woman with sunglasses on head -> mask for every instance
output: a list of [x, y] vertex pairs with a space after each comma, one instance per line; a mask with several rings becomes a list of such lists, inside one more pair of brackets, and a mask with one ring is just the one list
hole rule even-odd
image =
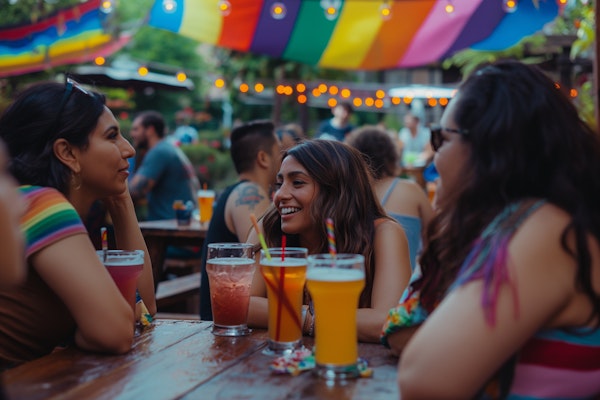
[[[264, 228], [265, 239], [268, 247], [281, 247], [283, 234], [287, 239], [287, 246], [308, 248], [308, 254], [328, 253], [326, 218], [333, 218], [337, 253], [361, 254], [365, 256], [365, 287], [360, 297], [357, 314], [357, 329], [358, 339], [365, 342], [377, 342], [381, 326], [390, 307], [397, 303], [409, 280], [411, 271], [407, 239], [402, 227], [386, 215], [372, 189], [368, 168], [361, 155], [356, 149], [337, 141], [320, 139], [305, 141], [287, 150], [284, 154], [282, 164], [278, 175], [272, 207], [267, 211], [261, 221]], [[264, 281], [257, 268], [251, 290], [249, 325], [267, 328], [267, 297]], [[305, 313], [305, 334], [311, 334], [313, 321], [311, 313]], [[247, 242], [258, 243], [258, 238], [253, 230]]]
[[104, 96], [81, 88], [69, 79], [66, 84], [52, 83], [38, 83], [24, 90], [0, 117], [0, 137], [4, 140], [10, 156], [9, 169], [20, 185], [19, 189], [29, 204], [21, 221], [26, 240], [25, 251], [28, 273], [26, 280], [17, 290], [0, 290], [0, 368], [6, 368], [50, 353], [55, 347], [73, 342], [84, 350], [111, 353], [124, 353], [130, 349], [134, 333], [134, 311], [123, 297], [99, 258], [83, 224], [93, 203], [101, 199], [109, 212], [114, 228], [117, 248], [127, 250], [140, 249], [146, 252], [145, 263], [137, 287], [151, 314], [156, 312], [152, 272], [145, 243], [140, 231], [127, 185], [129, 158], [135, 155], [134, 149], [121, 134], [118, 122], [105, 104]]
[[479, 69], [464, 82], [443, 114], [440, 130], [434, 130], [432, 146], [437, 150], [434, 161], [440, 175], [437, 203], [440, 212], [433, 220], [428, 244], [421, 259], [423, 278], [414, 285], [419, 289], [421, 303], [432, 312], [404, 349], [399, 364], [399, 384], [402, 399], [443, 398], [592, 398], [600, 393], [600, 164], [600, 138], [580, 117], [567, 95], [538, 68], [513, 61], [504, 61]]

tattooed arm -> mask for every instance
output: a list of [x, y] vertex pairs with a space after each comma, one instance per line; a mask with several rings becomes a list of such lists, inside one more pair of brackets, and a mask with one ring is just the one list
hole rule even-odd
[[145, 198], [147, 194], [151, 191], [155, 184], [155, 181], [146, 177], [145, 175], [136, 174], [132, 179], [129, 185], [129, 189], [131, 196], [133, 200], [137, 200]]
[[259, 218], [267, 209], [271, 203], [270, 197], [258, 184], [251, 182], [244, 182], [236, 187], [229, 197], [227, 201], [225, 212], [225, 218], [227, 226], [239, 238], [240, 242], [245, 242], [252, 226], [249, 214], [253, 213]]

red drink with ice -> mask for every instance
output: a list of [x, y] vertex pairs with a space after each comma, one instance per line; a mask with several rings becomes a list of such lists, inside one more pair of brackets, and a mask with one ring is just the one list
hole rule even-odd
[[125, 251], [127, 250], [108, 250], [105, 260], [103, 251], [97, 251], [98, 256], [104, 264], [124, 298], [125, 298], [135, 311], [135, 305], [137, 281], [143, 270], [144, 262], [144, 252], [141, 250]]
[[224, 326], [232, 326], [243, 325], [247, 323], [250, 294], [250, 288], [255, 268], [254, 260], [243, 258], [222, 258], [209, 260], [206, 267], [209, 278], [211, 290], [211, 303], [214, 321], [215, 325]]
[[206, 271], [209, 279], [211, 298], [211, 304], [214, 323], [212, 332], [219, 336], [238, 336], [250, 334], [247, 324], [248, 313], [250, 298], [250, 289], [255, 269], [255, 261], [252, 257], [252, 246], [248, 244], [234, 243], [223, 243], [221, 244], [209, 244], [209, 248], [206, 267]]

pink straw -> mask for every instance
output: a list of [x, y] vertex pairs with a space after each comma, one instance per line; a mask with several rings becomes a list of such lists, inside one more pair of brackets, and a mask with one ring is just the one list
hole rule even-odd
[[327, 236], [329, 249], [329, 253], [333, 259], [334, 258], [335, 258], [337, 254], [336, 247], [334, 229], [334, 224], [332, 218], [327, 218], [326, 220]]

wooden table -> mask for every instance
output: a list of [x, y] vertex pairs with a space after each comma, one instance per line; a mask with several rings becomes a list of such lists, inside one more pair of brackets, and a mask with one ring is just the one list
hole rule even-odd
[[208, 224], [201, 225], [198, 220], [192, 219], [191, 225], [187, 227], [182, 227], [178, 226], [175, 219], [166, 220], [144, 221], [139, 223], [140, 228], [145, 240], [153, 267], [153, 271], [155, 286], [160, 282], [162, 274], [162, 269], [165, 259], [166, 249], [168, 245], [181, 246], [202, 246], [208, 229]]
[[[297, 376], [272, 374], [268, 367], [272, 358], [262, 354], [267, 334], [265, 330], [255, 330], [250, 336], [237, 338], [216, 337], [210, 332], [211, 322], [171, 320], [159, 320], [136, 337], [133, 349], [128, 354], [117, 356], [101, 355], [83, 352], [75, 348], [69, 348], [41, 358], [4, 372], [2, 377], [9, 399], [134, 399], [243, 399], [247, 400], [292, 399], [355, 399], [386, 400], [399, 398], [396, 382], [397, 359], [390, 355], [389, 350], [378, 344], [359, 344], [359, 355], [367, 360], [373, 371], [373, 377], [348, 381], [344, 385], [330, 386], [307, 371]], [[304, 338], [305, 345], [312, 346], [312, 338]]]

